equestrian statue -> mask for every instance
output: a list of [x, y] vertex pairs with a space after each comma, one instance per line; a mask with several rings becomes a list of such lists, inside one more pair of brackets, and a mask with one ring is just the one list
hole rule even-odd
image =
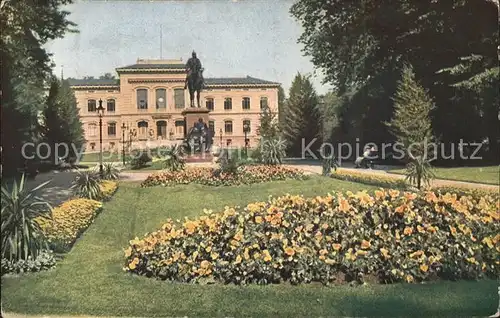
[[200, 93], [204, 86], [203, 69], [200, 61], [197, 57], [196, 53], [193, 50], [192, 57], [187, 61], [186, 66], [186, 70], [187, 76], [185, 81], [185, 85], [184, 89], [189, 89], [190, 99], [190, 107], [195, 107], [194, 100], [194, 93], [196, 92], [197, 107], [199, 108], [201, 107], [200, 102]]

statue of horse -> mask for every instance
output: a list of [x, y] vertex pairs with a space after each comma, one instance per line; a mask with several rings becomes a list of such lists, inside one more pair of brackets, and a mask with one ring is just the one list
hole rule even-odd
[[197, 72], [191, 72], [188, 76], [187, 82], [187, 86], [189, 90], [190, 98], [190, 107], [195, 107], [194, 100], [194, 93], [196, 92], [197, 107], [199, 108], [201, 107], [200, 100], [200, 93], [203, 88], [204, 83], [203, 78], [203, 69], [201, 69]]

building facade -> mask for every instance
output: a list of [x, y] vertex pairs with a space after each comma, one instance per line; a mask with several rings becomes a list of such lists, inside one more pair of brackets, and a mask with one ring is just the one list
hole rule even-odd
[[[182, 111], [190, 106], [189, 91], [184, 89], [185, 79], [185, 64], [180, 60], [138, 60], [136, 64], [117, 68], [118, 79], [68, 79], [76, 97], [85, 132], [86, 151], [99, 150], [99, 118], [97, 110], [101, 99], [104, 110], [102, 136], [104, 150], [120, 150], [123, 139], [134, 148], [153, 147], [175, 143], [183, 140], [185, 127]], [[244, 125], [247, 125], [247, 140], [250, 147], [254, 146], [257, 140], [261, 109], [267, 106], [274, 112], [278, 112], [278, 89], [280, 84], [247, 76], [242, 78], [205, 78], [205, 87], [201, 94], [200, 103], [210, 110], [208, 124], [215, 134], [214, 145], [244, 146], [245, 141]]]

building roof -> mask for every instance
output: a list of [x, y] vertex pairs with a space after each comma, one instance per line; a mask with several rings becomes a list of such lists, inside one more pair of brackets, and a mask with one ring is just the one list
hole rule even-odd
[[[239, 77], [217, 78], [205, 78], [205, 83], [207, 88], [216, 87], [239, 86], [271, 86], [273, 87], [281, 85], [279, 83], [268, 81], [248, 76], [246, 77]], [[75, 87], [119, 87], [119, 79], [68, 79], [70, 86]]]

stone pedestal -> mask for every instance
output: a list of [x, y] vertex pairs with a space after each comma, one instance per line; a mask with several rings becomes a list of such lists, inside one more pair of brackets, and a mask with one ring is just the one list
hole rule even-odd
[[181, 113], [184, 117], [185, 125], [185, 137], [188, 132], [194, 125], [194, 124], [198, 122], [200, 118], [208, 125], [209, 119], [209, 112], [211, 111], [206, 108], [187, 108]]

